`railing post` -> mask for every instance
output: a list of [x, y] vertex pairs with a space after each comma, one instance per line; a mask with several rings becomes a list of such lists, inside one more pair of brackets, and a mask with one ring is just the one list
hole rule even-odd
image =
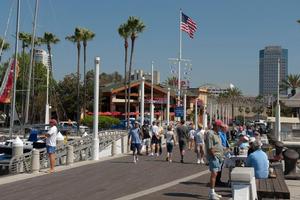
[[121, 140], [121, 153], [124, 154], [126, 150], [125, 147], [126, 149], [125, 139], [125, 135], [122, 135]]
[[72, 165], [74, 161], [74, 157], [73, 146], [69, 145], [67, 147], [67, 160], [66, 164], [68, 165]]
[[[23, 155], [23, 145], [24, 147], [22, 140], [18, 137], [13, 141], [12, 148], [12, 157], [19, 156]], [[23, 172], [23, 163], [21, 163], [17, 165], [17, 170], [18, 168], [17, 172]]]
[[115, 137], [112, 142], [111, 149], [111, 155], [114, 156], [116, 155], [116, 144]]
[[40, 157], [39, 150], [35, 149], [34, 149], [32, 151], [32, 173], [38, 173], [40, 169]]

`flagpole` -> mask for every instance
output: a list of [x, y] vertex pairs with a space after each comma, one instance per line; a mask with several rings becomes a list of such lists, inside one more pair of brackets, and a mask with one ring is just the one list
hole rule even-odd
[[179, 51], [178, 68], [178, 99], [177, 106], [180, 106], [180, 102], [181, 88], [181, 66], [182, 50], [182, 36], [181, 25], [182, 11], [180, 8], [179, 24], [179, 31], [180, 35], [179, 46]]

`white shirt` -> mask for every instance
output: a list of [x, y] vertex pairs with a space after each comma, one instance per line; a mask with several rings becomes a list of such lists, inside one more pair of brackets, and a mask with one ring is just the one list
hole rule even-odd
[[167, 131], [166, 136], [166, 143], [172, 143], [173, 145], [174, 141], [174, 132], [172, 131]]
[[56, 138], [58, 131], [57, 127], [56, 126], [52, 126], [47, 133], [48, 135], [49, 133], [49, 137], [46, 138], [46, 145], [49, 146], [55, 147], [56, 145]]
[[159, 127], [155, 125], [153, 126], [152, 127], [152, 135], [154, 135], [158, 137], [159, 135]]
[[199, 131], [195, 131], [194, 135], [196, 144], [203, 144], [204, 135], [205, 131], [206, 130], [202, 129]]

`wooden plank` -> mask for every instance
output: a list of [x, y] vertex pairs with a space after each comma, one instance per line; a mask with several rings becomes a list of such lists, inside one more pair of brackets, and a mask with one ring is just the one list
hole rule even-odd
[[277, 178], [276, 178], [279, 185], [280, 185], [280, 189], [277, 190], [280, 190], [279, 195], [278, 193], [278, 198], [282, 198], [289, 199], [290, 197], [290, 193], [288, 188], [285, 182], [283, 171], [279, 168], [274, 168], [275, 172], [276, 172]]

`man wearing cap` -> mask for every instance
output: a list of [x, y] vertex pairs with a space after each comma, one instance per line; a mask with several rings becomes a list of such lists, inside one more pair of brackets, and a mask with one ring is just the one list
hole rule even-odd
[[216, 194], [215, 189], [216, 179], [219, 171], [221, 171], [221, 167], [223, 159], [223, 148], [221, 140], [219, 134], [219, 130], [220, 130], [223, 123], [221, 120], [216, 120], [213, 126], [213, 130], [208, 131], [206, 137], [205, 143], [205, 147], [207, 152], [207, 158], [209, 165], [209, 169], [211, 173], [210, 180], [210, 186], [209, 199], [217, 200], [221, 198], [223, 196]]
[[[219, 137], [220, 137], [223, 149], [223, 153], [224, 152], [228, 151], [229, 147], [229, 142], [228, 144], [227, 136], [226, 134], [228, 130], [228, 126], [222, 122], [221, 127], [219, 130]], [[218, 173], [217, 177], [216, 178], [216, 185], [219, 186], [227, 186], [227, 184], [221, 181], [222, 172], [223, 162], [221, 165], [221, 169]]]
[[50, 168], [49, 172], [51, 173], [54, 172], [55, 163], [55, 159], [56, 143], [56, 138], [58, 131], [57, 126], [56, 128], [57, 122], [55, 119], [52, 119], [49, 121], [50, 125], [50, 129], [48, 131], [45, 135], [46, 139], [46, 147], [50, 162]]
[[269, 170], [269, 162], [268, 158], [266, 154], [261, 148], [262, 144], [260, 140], [258, 139], [256, 139], [253, 143], [252, 145], [254, 150], [254, 152], [252, 153], [247, 157], [246, 164], [247, 167], [253, 167], [255, 172], [255, 178], [258, 179], [268, 178]]

